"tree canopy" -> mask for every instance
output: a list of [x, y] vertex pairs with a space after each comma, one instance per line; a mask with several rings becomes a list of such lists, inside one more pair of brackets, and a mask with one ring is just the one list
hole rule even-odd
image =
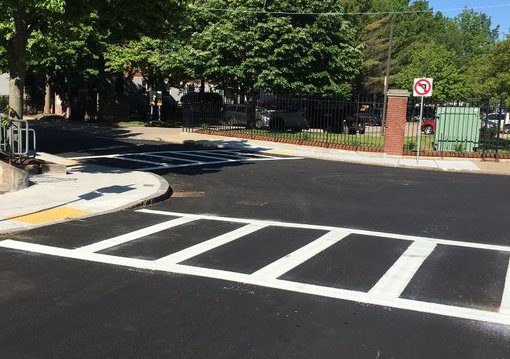
[[[435, 77], [437, 99], [445, 101], [459, 98], [478, 99], [487, 97], [508, 96], [508, 39], [499, 41], [499, 30], [484, 13], [466, 9], [453, 19], [432, 10], [426, 0], [371, 0], [362, 2], [353, 0], [283, 0], [278, 2], [259, 0], [95, 0], [84, 2], [75, 0], [5, 0], [0, 15], [0, 70], [11, 74], [11, 106], [18, 112], [22, 111], [23, 87], [27, 71], [47, 80], [58, 92], [65, 93], [72, 86], [94, 86], [101, 93], [105, 76], [115, 73], [142, 74], [151, 88], [162, 83], [163, 78], [168, 78], [171, 84], [180, 85], [188, 81], [207, 80], [216, 86], [246, 94], [259, 90], [347, 96], [354, 94], [382, 94], [385, 74], [389, 69], [389, 84], [410, 89], [411, 77], [429, 75]], [[390, 50], [390, 36], [392, 25], [394, 30]]]

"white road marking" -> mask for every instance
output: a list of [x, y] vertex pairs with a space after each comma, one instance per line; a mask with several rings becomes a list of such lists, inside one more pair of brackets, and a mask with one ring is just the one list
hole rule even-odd
[[331, 231], [312, 242], [302, 247], [282, 258], [251, 274], [255, 277], [263, 279], [276, 279], [328, 248], [349, 235], [351, 233], [344, 231]]
[[500, 309], [500, 313], [502, 313], [510, 315], [510, 258], [509, 260], [509, 264], [507, 269], [507, 273], [505, 283]]
[[204, 164], [207, 162], [203, 162], [194, 160], [186, 159], [178, 157], [166, 155], [154, 154], [150, 154], [151, 157], [162, 158], [160, 159], [176, 160], [184, 162], [193, 163], [197, 163]]
[[198, 215], [186, 213], [182, 213], [167, 211], [143, 209], [136, 211], [143, 213], [150, 213], [154, 214], [172, 216], [219, 221], [250, 224], [250, 223], [271, 226], [275, 226], [293, 228], [312, 229], [326, 231], [346, 231], [355, 234], [393, 239], [397, 239], [415, 242], [416, 241], [431, 243], [432, 242], [438, 245], [454, 246], [481, 249], [495, 251], [510, 252], [510, 246], [496, 245], [472, 242], [467, 242], [441, 239], [429, 237], [424, 237], [384, 232], [354, 229], [339, 227], [320, 225], [314, 225], [277, 221], [253, 219], [247, 219], [227, 217], [223, 217], [212, 215]]
[[437, 244], [431, 241], [429, 242], [418, 241], [411, 244], [408, 248], [386, 273], [374, 286], [369, 292], [370, 295], [380, 298], [398, 298], [407, 286], [428, 256], [432, 253]]
[[[151, 171], [165, 169], [171, 169], [198, 166], [245, 162], [267, 161], [286, 160], [291, 160], [304, 159], [301, 157], [279, 157], [267, 155], [263, 155], [255, 152], [243, 154], [244, 153], [234, 150], [199, 150], [197, 151], [162, 151], [142, 152], [122, 153], [116, 154], [98, 155], [75, 157], [69, 159], [74, 160], [101, 159], [101, 158], [121, 160], [154, 165], [150, 167], [139, 168], [138, 171]], [[132, 158], [129, 156], [155, 157], [165, 159], [172, 159], [188, 163], [174, 165], [167, 163], [158, 162], [136, 158]], [[192, 157], [196, 157], [215, 161], [206, 162], [192, 159], [185, 159], [178, 157], [172, 156], [172, 154], [177, 154]]]
[[166, 263], [178, 263], [186, 260], [228, 243], [266, 227], [267, 226], [256, 224], [249, 224], [242, 227], [209, 240], [172, 254], [158, 259], [157, 262]]
[[[197, 152], [178, 152], [181, 154], [189, 156], [197, 157], [215, 160], [222, 161], [232, 162], [236, 162], [236, 160], [219, 156], [216, 156], [206, 155], [200, 152], [196, 153]], [[205, 152], [208, 153], [210, 153], [210, 151]], [[216, 153], [212, 153], [213, 155]]]
[[75, 249], [75, 251], [86, 252], [96, 252], [112, 247], [147, 236], [156, 233], [181, 225], [187, 223], [194, 221], [195, 219], [184, 217], [175, 219], [161, 223], [135, 231], [112, 238], [98, 242], [85, 246]]
[[[252, 162], [265, 161], [277, 161], [284, 160], [283, 158], [262, 158], [258, 159], [254, 159], [234, 160], [226, 160], [210, 162], [205, 163], [208, 165], [220, 164], [231, 163]], [[171, 165], [161, 166], [149, 167], [137, 169], [139, 171], [148, 171], [162, 169], [184, 168], [185, 167], [201, 166], [205, 164], [201, 163], [194, 163], [196, 164], [190, 163], [192, 164]], [[290, 160], [301, 159], [299, 158], [284, 158]]]
[[245, 155], [258, 157], [263, 158], [275, 158], [275, 156], [270, 155], [266, 155], [256, 152], [244, 152], [236, 150], [225, 150], [225, 152], [228, 152], [233, 153], [240, 156], [245, 156]]
[[51, 247], [37, 244], [8, 240], [0, 241], [0, 247], [29, 252], [100, 263], [104, 263], [121, 266], [180, 274], [204, 277], [294, 292], [375, 305], [444, 316], [476, 321], [487, 322], [506, 325], [510, 325], [510, 315], [504, 313], [492, 312], [474, 309], [419, 301], [400, 298], [377, 298], [368, 293], [288, 281], [275, 279], [261, 279], [253, 275], [183, 265], [113, 256], [95, 253]]
[[[113, 158], [124, 155], [125, 155], [129, 154], [127, 153], [125, 154], [119, 154], [101, 155], [82, 156], [78, 157], [71, 157], [68, 159], [73, 160], [81, 160], [90, 159], [109, 158]], [[129, 153], [130, 154], [137, 154], [135, 153]]]
[[198, 151], [162, 151], [140, 152], [131, 152], [112, 154], [94, 155], [84, 156], [72, 157], [68, 159], [73, 160], [95, 159], [102, 158], [112, 158], [120, 156], [139, 155], [149, 155], [149, 156], [153, 154], [169, 154], [176, 153], [180, 154], [193, 153], [207, 153], [211, 151], [207, 150], [200, 150]]
[[[239, 153], [235, 151], [225, 150], [211, 150], [210, 152], [214, 154], [225, 156], [227, 158], [231, 157], [230, 158], [234, 157], [236, 159], [242, 159], [249, 158], [249, 157]], [[272, 159], [272, 156], [268, 156], [271, 157]]]
[[167, 165], [166, 163], [160, 162], [156, 162], [147, 160], [143, 160], [129, 157], [130, 156], [116, 156], [118, 157], [114, 157], [114, 159], [119, 160], [147, 164], [157, 165], [161, 167], [166, 167]]

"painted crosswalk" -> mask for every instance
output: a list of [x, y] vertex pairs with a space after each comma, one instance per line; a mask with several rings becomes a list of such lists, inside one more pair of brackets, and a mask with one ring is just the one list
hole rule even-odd
[[[510, 325], [510, 246], [458, 241], [330, 226], [217, 216], [142, 209], [136, 212], [161, 217], [161, 222], [127, 233], [70, 249], [14, 240], [4, 240], [0, 242], [0, 247], [10, 249], [47, 255], [135, 268], [211, 278], [342, 300], [477, 321]], [[456, 305], [418, 298], [406, 294], [414, 278], [425, 269], [425, 263], [436, 254], [439, 247], [454, 251], [464, 249], [495, 253], [506, 258], [506, 263], [498, 277], [503, 278], [500, 292], [493, 295], [499, 299], [497, 308], [478, 305]], [[400, 243], [390, 252], [394, 256], [378, 277], [370, 285], [369, 291], [330, 285], [322, 285], [304, 278], [299, 279], [299, 274], [288, 276], [311, 261], [316, 260], [335, 247], [340, 248], [349, 242], [362, 242], [357, 236], [362, 236], [385, 246], [394, 242]], [[166, 233], [200, 221], [205, 221], [236, 224], [236, 228], [170, 253], [162, 253], [155, 259], [144, 259], [120, 255], [107, 251], [137, 242], [150, 241], [155, 234]], [[241, 272], [224, 267], [218, 258], [227, 258], [222, 250], [230, 246], [248, 245], [247, 237], [266, 233], [275, 228], [286, 230], [302, 230], [315, 237], [300, 243], [297, 247], [266, 248], [270, 261], [253, 270]], [[207, 265], [208, 261], [196, 259], [213, 255], [215, 266]], [[257, 236], [256, 249], [270, 244], [261, 241]], [[354, 251], [346, 256], [359, 255], [360, 251]], [[291, 249], [281, 257], [281, 250]], [[273, 252], [279, 252], [280, 257], [275, 259]], [[465, 263], [467, 269], [471, 263]]]
[[285, 157], [266, 154], [262, 152], [230, 149], [223, 149], [219, 150], [192, 150], [139, 152], [96, 155], [69, 158], [79, 162], [83, 162], [103, 164], [121, 168], [126, 166], [141, 171], [153, 171], [169, 169], [177, 169], [190, 167], [220, 165], [228, 164], [252, 162], [265, 161], [290, 160], [302, 159], [299, 157]]

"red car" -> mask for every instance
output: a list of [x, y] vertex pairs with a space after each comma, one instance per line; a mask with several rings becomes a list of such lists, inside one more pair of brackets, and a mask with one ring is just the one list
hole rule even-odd
[[428, 135], [436, 133], [435, 132], [435, 119], [424, 119], [422, 122], [421, 131], [424, 133]]

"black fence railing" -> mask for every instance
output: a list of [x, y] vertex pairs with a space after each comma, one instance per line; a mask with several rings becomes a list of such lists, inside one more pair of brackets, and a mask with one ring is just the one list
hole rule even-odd
[[458, 102], [439, 104], [428, 103], [424, 107], [422, 125], [419, 124], [420, 104], [415, 101], [410, 101], [405, 132], [404, 155], [415, 155], [419, 147], [421, 152], [424, 156], [459, 157], [481, 157], [510, 158], [510, 116], [502, 102], [496, 104], [488, 102], [477, 104]]
[[286, 94], [275, 94], [261, 93], [252, 99], [244, 97], [228, 97], [213, 93], [200, 93], [192, 92], [183, 96], [181, 100], [183, 108], [183, 122], [185, 130], [205, 133], [292, 143], [315, 145], [356, 150], [375, 151], [382, 151], [384, 146], [384, 136], [382, 126], [383, 98], [362, 99], [360, 98], [348, 100], [336, 97], [310, 96], [297, 97]]
[[7, 110], [9, 102], [9, 96], [5, 95], [0, 95], [0, 113], [7, 113]]

